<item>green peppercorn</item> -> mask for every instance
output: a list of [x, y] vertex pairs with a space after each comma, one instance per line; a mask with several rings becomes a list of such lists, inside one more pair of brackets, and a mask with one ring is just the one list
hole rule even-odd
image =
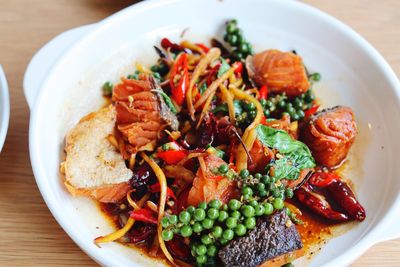
[[237, 35], [231, 34], [229, 35], [228, 35], [227, 39], [229, 44], [232, 46], [235, 46], [237, 43], [238, 39]]
[[205, 202], [201, 202], [198, 206], [198, 208], [200, 208], [204, 210], [207, 209], [207, 203]]
[[311, 75], [311, 79], [315, 81], [320, 81], [321, 77], [320, 73], [316, 72], [317, 73], [314, 73]]
[[242, 193], [243, 195], [247, 195], [252, 196], [253, 194], [253, 190], [248, 186], [244, 186], [242, 189]]
[[209, 204], [210, 207], [213, 208], [218, 209], [220, 208], [222, 204], [220, 200], [216, 199], [214, 200], [212, 200]]
[[185, 211], [181, 211], [179, 215], [179, 221], [185, 224], [189, 222], [190, 222], [191, 216], [189, 212]]
[[248, 217], [250, 218], [246, 218], [244, 222], [245, 227], [248, 229], [254, 229], [256, 225], [256, 219], [253, 217]]
[[263, 175], [261, 179], [261, 182], [265, 184], [264, 185], [270, 182], [270, 177], [267, 175]]
[[190, 213], [191, 215], [195, 212], [196, 208], [193, 206], [188, 206], [186, 209], [186, 211]]
[[284, 206], [284, 202], [282, 198], [276, 198], [272, 201], [274, 202], [272, 203], [274, 208], [279, 210], [283, 208]]
[[255, 211], [255, 215], [257, 216], [261, 216], [264, 215], [265, 209], [263, 205], [262, 204], [258, 204], [258, 205], [254, 207]]
[[221, 244], [224, 245], [228, 243], [230, 241], [225, 239], [226, 238], [221, 238], [220, 241]]
[[172, 225], [177, 223], [178, 221], [178, 216], [174, 215], [170, 215], [169, 217], [168, 215], [168, 220], [171, 225], [172, 223]]
[[265, 117], [269, 117], [270, 115], [270, 111], [267, 109], [265, 109], [264, 112]]
[[113, 84], [111, 82], [107, 81], [108, 82], [105, 82], [102, 88], [103, 92], [103, 95], [106, 96], [111, 96], [112, 94]]
[[260, 104], [264, 107], [268, 107], [267, 106], [268, 101], [265, 99], [261, 99], [259, 100]]
[[250, 113], [249, 114], [252, 119], [255, 118], [256, 114], [257, 116], [257, 111], [253, 110], [252, 110], [248, 112]]
[[164, 241], [168, 241], [172, 240], [174, 235], [172, 231], [168, 230], [163, 230], [161, 234], [162, 238]]
[[205, 255], [207, 252], [207, 248], [204, 244], [200, 244], [202, 245], [197, 246], [196, 251], [197, 255]]
[[264, 203], [263, 205], [265, 210], [264, 211], [264, 215], [269, 215], [273, 213], [274, 209], [273, 205], [270, 203]]
[[285, 188], [285, 197], [290, 199], [291, 198], [292, 198], [294, 194], [292, 189], [291, 188], [287, 188], [286, 190]]
[[241, 213], [238, 211], [233, 211], [232, 213], [231, 211], [230, 217], [231, 217], [235, 218], [239, 220], [241, 217]]
[[219, 212], [218, 210], [214, 208], [210, 208], [207, 212], [208, 219], [209, 218], [214, 220], [217, 219], [219, 216]]
[[218, 171], [222, 174], [224, 174], [228, 172], [229, 170], [229, 168], [227, 164], [221, 164], [218, 169]]
[[201, 223], [197, 222], [195, 222], [192, 227], [193, 231], [193, 232], [198, 233], [202, 232], [203, 228]]
[[196, 263], [201, 266], [207, 262], [207, 257], [204, 255], [200, 255], [196, 257]]
[[208, 230], [212, 228], [214, 224], [214, 221], [208, 218], [205, 218], [202, 222], [202, 224], [203, 228]]
[[234, 234], [233, 230], [230, 229], [226, 229], [226, 231], [225, 229], [222, 235], [223, 238], [229, 241], [233, 239], [234, 235]]
[[296, 97], [294, 100], [293, 105], [296, 109], [302, 109], [303, 105], [303, 102], [301, 98]]
[[212, 243], [213, 240], [206, 234], [201, 237], [201, 241], [204, 245], [208, 245]]
[[258, 204], [257, 200], [251, 200], [251, 202], [250, 200], [248, 204], [252, 206], [253, 207], [257, 206]]
[[241, 215], [242, 213], [245, 217], [250, 218], [248, 217], [253, 217], [255, 215], [255, 211], [253, 207], [249, 205], [244, 205], [241, 209]]
[[218, 221], [221, 222], [225, 221], [229, 216], [229, 214], [225, 211], [223, 210], [219, 212]]
[[169, 145], [170, 144], [166, 143], [162, 145], [162, 150], [165, 151], [169, 150]]
[[215, 226], [212, 231], [212, 235], [216, 238], [220, 238], [222, 235], [223, 231], [222, 227], [218, 226]]
[[303, 110], [299, 110], [298, 109], [297, 114], [299, 117], [301, 119], [305, 117], [305, 114]]
[[161, 224], [163, 228], [166, 228], [170, 225], [168, 217], [164, 217], [161, 221]]
[[184, 237], [190, 237], [192, 234], [192, 228], [188, 225], [184, 225], [180, 230], [180, 234]]
[[256, 173], [254, 176], [254, 178], [259, 179], [263, 178], [262, 177], [262, 174], [260, 173]]
[[247, 54], [249, 51], [249, 46], [246, 42], [242, 42], [241, 45], [239, 42], [239, 51], [240, 51], [245, 54]]
[[233, 211], [238, 210], [241, 206], [242, 203], [239, 200], [235, 199], [231, 199], [228, 204], [229, 209]]
[[281, 99], [283, 100], [279, 100], [278, 104], [278, 108], [283, 109], [286, 107], [286, 103], [285, 100]]
[[293, 113], [291, 116], [291, 117], [293, 121], [297, 121], [301, 118], [300, 117], [297, 113]]
[[217, 255], [218, 250], [216, 246], [214, 245], [209, 245], [207, 248], [207, 255], [211, 257], [213, 257]]
[[234, 230], [235, 234], [238, 236], [242, 236], [246, 234], [246, 230], [247, 230], [245, 226], [242, 224], [238, 224]]
[[259, 197], [263, 197], [262, 198], [267, 196], [268, 192], [264, 190], [263, 191], [259, 191], [258, 193]]
[[237, 219], [232, 217], [229, 217], [226, 221], [226, 226], [231, 229], [235, 228], [237, 225]]
[[204, 209], [198, 208], [197, 208], [194, 213], [193, 215], [195, 220], [198, 221], [203, 221], [205, 219], [206, 215], [206, 213]]
[[256, 187], [259, 192], [264, 191], [265, 191], [265, 184], [263, 183], [258, 183]]
[[229, 34], [233, 34], [235, 32], [236, 26], [234, 24], [228, 23], [226, 29], [227, 33]]
[[240, 171], [240, 176], [244, 179], [248, 177], [250, 173], [249, 172], [247, 169], [244, 169]]

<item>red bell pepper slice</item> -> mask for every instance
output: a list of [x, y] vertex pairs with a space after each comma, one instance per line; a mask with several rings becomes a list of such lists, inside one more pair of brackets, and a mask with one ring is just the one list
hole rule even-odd
[[339, 180], [340, 180], [340, 177], [337, 175], [333, 173], [325, 172], [316, 172], [310, 177], [309, 182], [312, 185], [319, 187], [326, 187]]
[[[156, 183], [150, 186], [150, 191], [153, 193], [157, 193], [161, 191], [160, 184], [158, 183]], [[168, 197], [172, 198], [176, 203], [177, 199], [173, 191], [168, 187], [167, 188], [167, 197]]]
[[308, 117], [314, 115], [317, 111], [319, 107], [319, 105], [313, 105], [312, 107], [304, 112], [305, 113], [305, 117]]
[[243, 69], [243, 63], [241, 62], [235, 62], [233, 65], [234, 69], [234, 73], [237, 74], [241, 74]]
[[259, 90], [259, 99], [265, 99], [265, 101], [268, 97], [268, 87], [265, 85], [263, 85]]
[[206, 53], [208, 53], [210, 49], [210, 48], [205, 45], [201, 43], [199, 43], [195, 44], [202, 49], [200, 50], [202, 50]]
[[187, 152], [183, 150], [169, 150], [167, 151], [161, 151], [157, 153], [157, 157], [160, 158], [168, 164], [169, 164], [173, 165], [178, 163], [180, 161], [186, 156]]
[[179, 57], [173, 67], [171, 72], [170, 79], [170, 85], [171, 89], [172, 97], [174, 100], [178, 105], [182, 105], [184, 101], [189, 83], [188, 64], [187, 55], [188, 54], [184, 53], [179, 56]]
[[130, 217], [137, 221], [139, 221], [147, 223], [157, 224], [158, 222], [156, 215], [151, 211], [149, 209], [143, 208], [141, 209], [135, 210], [130, 212]]

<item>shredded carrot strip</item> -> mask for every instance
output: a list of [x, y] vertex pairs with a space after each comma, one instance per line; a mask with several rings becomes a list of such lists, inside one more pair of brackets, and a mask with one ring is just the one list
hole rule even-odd
[[[257, 99], [250, 95], [240, 90], [234, 88], [230, 88], [231, 92], [238, 98], [244, 100], [254, 103], [257, 109], [257, 114], [254, 120], [246, 129], [242, 137], [244, 143], [247, 149], [250, 150], [254, 143], [256, 136], [255, 128], [261, 121], [263, 113], [262, 107], [260, 103]], [[236, 159], [236, 166], [239, 171], [247, 168], [247, 155], [243, 147], [239, 146], [237, 150]]]
[[198, 157], [199, 162], [201, 170], [204, 176], [206, 173], [206, 165], [203, 157], [201, 156], [202, 157]]
[[209, 64], [216, 59], [220, 57], [221, 52], [220, 49], [216, 48], [212, 48], [199, 62], [193, 72], [186, 95], [187, 105], [189, 113], [192, 119], [193, 120], [194, 120], [194, 116], [195, 110], [193, 106], [193, 98], [192, 91], [195, 84], [200, 76], [206, 69]]
[[160, 197], [158, 215], [158, 223], [157, 232], [159, 244], [166, 258], [174, 265], [174, 261], [166, 246], [161, 234], [162, 232], [162, 226], [160, 222], [164, 215], [165, 206], [166, 202], [167, 194], [167, 183], [165, 175], [161, 168], [158, 165], [153, 159], [149, 158], [146, 154], [142, 152], [141, 155], [144, 160], [148, 163], [154, 172], [157, 178], [160, 185]]

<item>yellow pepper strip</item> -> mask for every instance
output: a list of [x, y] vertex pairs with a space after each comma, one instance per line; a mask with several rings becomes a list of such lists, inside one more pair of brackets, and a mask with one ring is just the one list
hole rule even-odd
[[226, 100], [227, 103], [230, 120], [230, 121], [234, 126], [235, 122], [235, 114], [233, 98], [232, 94], [229, 92], [225, 85], [221, 84], [219, 87]]
[[[120, 229], [112, 233], [105, 236], [101, 236], [96, 238], [94, 241], [96, 244], [101, 243], [111, 242], [116, 240], [122, 237], [131, 229], [135, 222], [135, 220], [131, 218], [129, 218], [123, 228]], [[150, 194], [147, 194], [141, 198], [138, 203], [135, 203], [131, 198], [131, 201], [135, 204], [133, 205], [130, 203], [134, 209], [135, 210], [140, 209], [150, 196]], [[133, 191], [129, 191], [127, 195], [130, 199], [130, 193]]]
[[[250, 151], [254, 143], [256, 136], [255, 128], [261, 121], [263, 115], [263, 111], [262, 107], [260, 103], [257, 99], [243, 91], [234, 88], [230, 88], [231, 92], [235, 95], [236, 98], [254, 103], [257, 110], [257, 114], [254, 120], [246, 129], [242, 137], [244, 143], [247, 149]], [[247, 168], [247, 155], [243, 147], [239, 146], [237, 150], [236, 161], [236, 166], [239, 171]]]
[[190, 115], [193, 121], [195, 119], [194, 115], [195, 113], [195, 109], [193, 106], [193, 93], [192, 91], [195, 84], [199, 78], [202, 73], [206, 70], [208, 65], [213, 61], [219, 58], [221, 54], [221, 50], [217, 48], [213, 48], [209, 50], [209, 51], [199, 62], [193, 72], [189, 85], [189, 87], [186, 93], [186, 98], [188, 110]]
[[201, 54], [205, 54], [203, 50], [198, 46], [186, 40], [185, 40], [180, 43], [180, 44], [182, 47], [187, 48], [195, 52], [197, 52]]
[[171, 255], [165, 245], [165, 243], [162, 237], [162, 230], [161, 219], [163, 218], [164, 214], [165, 207], [167, 195], [167, 183], [165, 175], [161, 168], [158, 165], [153, 159], [149, 158], [146, 154], [142, 152], [141, 155], [144, 160], [148, 163], [154, 172], [157, 178], [160, 185], [160, 199], [158, 207], [159, 207], [158, 216], [158, 225], [157, 229], [158, 241], [162, 251], [167, 259], [174, 265], [174, 261]]
[[200, 99], [195, 103], [194, 108], [196, 109], [202, 105], [208, 98], [212, 93], [213, 95], [219, 86], [221, 84], [226, 80], [227, 80], [232, 73], [234, 73], [235, 68], [232, 67], [227, 71], [219, 78], [214, 81], [211, 84], [202, 95]]

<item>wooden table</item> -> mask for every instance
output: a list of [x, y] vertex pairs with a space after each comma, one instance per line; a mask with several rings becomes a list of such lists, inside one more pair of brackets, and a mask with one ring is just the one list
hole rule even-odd
[[[22, 80], [25, 69], [31, 57], [40, 47], [57, 34], [74, 27], [95, 22], [135, 2], [125, 0], [0, 0], [0, 62], [4, 67], [9, 82], [11, 99], [11, 116], [9, 130], [3, 152], [0, 156], [0, 266], [95, 266], [96, 264], [77, 247], [56, 222], [43, 201], [35, 183], [30, 164], [28, 150], [28, 131], [29, 111], [22, 92]], [[384, 55], [396, 72], [400, 75], [400, 54], [398, 50], [400, 42], [400, 1], [396, 0], [369, 1], [355, 0], [328, 1], [320, 0], [305, 0], [309, 3], [333, 15], [346, 23], [362, 34], [367, 39]], [[374, 246], [352, 265], [354, 266], [400, 266], [400, 240], [395, 240]]]

